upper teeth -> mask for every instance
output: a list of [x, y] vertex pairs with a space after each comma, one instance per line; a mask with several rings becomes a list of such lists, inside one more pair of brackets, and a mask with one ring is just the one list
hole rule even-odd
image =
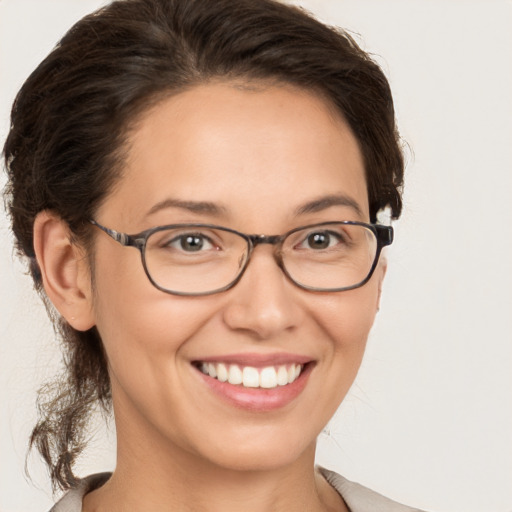
[[230, 384], [253, 388], [273, 388], [290, 384], [295, 381], [300, 374], [303, 368], [302, 364], [281, 365], [276, 367], [272, 366], [257, 368], [249, 366], [241, 367], [235, 364], [230, 365], [223, 363], [206, 363], [204, 362], [199, 365], [200, 370], [205, 374], [217, 379], [222, 382], [229, 382]]

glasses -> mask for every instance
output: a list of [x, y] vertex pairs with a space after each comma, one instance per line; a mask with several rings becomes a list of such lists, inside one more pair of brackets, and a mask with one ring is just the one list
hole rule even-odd
[[247, 268], [256, 245], [269, 244], [274, 246], [274, 259], [288, 279], [300, 288], [315, 292], [337, 292], [353, 289], [364, 285], [371, 277], [376, 267], [382, 248], [391, 244], [393, 240], [393, 227], [349, 221], [325, 222], [296, 228], [282, 235], [248, 235], [229, 228], [207, 224], [176, 224], [156, 227], [131, 235], [112, 230], [91, 219], [90, 222], [122, 245], [135, 247], [140, 251], [144, 270], [152, 284], [161, 291], [179, 296], [197, 296], [214, 294], [228, 290], [238, 282]]

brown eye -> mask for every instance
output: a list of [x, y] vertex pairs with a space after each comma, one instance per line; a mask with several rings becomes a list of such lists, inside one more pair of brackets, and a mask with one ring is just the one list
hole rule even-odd
[[329, 247], [331, 237], [328, 233], [322, 232], [324, 233], [314, 233], [310, 234], [307, 238], [307, 243], [310, 248], [317, 249], [324, 249]]
[[340, 244], [343, 244], [344, 240], [341, 234], [330, 230], [326, 231], [315, 231], [308, 233], [302, 243], [299, 244], [299, 248], [309, 250], [323, 250], [328, 249]]

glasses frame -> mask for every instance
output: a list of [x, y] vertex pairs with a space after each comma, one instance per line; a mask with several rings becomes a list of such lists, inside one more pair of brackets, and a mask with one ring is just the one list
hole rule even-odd
[[[392, 243], [394, 238], [394, 232], [392, 226], [373, 224], [356, 221], [333, 221], [318, 223], [297, 227], [281, 235], [246, 234], [230, 228], [206, 223], [189, 223], [173, 224], [154, 227], [135, 234], [122, 233], [104, 226], [92, 219], [88, 221], [101, 230], [117, 242], [126, 247], [135, 247], [140, 251], [143, 268], [151, 284], [162, 292], [178, 296], [205, 296], [223, 292], [235, 286], [240, 280], [248, 267], [253, 252], [257, 245], [268, 244], [275, 246], [273, 257], [277, 264], [286, 277], [295, 285], [302, 289], [313, 292], [338, 292], [351, 290], [361, 287], [370, 280], [377, 266], [382, 249]], [[246, 240], [248, 249], [247, 257], [236, 278], [227, 285], [211, 291], [198, 293], [194, 292], [180, 292], [164, 288], [154, 281], [147, 267], [145, 252], [148, 238], [153, 234], [163, 230], [188, 227], [193, 228], [201, 227], [219, 230], [235, 234]], [[285, 239], [294, 233], [301, 230], [324, 226], [334, 224], [363, 226], [375, 234], [377, 242], [377, 247], [374, 261], [366, 278], [357, 284], [346, 287], [325, 289], [307, 286], [294, 280], [285, 267], [280, 249]]]

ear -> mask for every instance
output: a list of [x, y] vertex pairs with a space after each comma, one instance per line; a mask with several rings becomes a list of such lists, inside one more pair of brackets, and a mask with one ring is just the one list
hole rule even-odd
[[49, 211], [42, 211], [37, 216], [34, 223], [34, 246], [36, 257], [42, 276], [43, 284], [46, 294], [55, 307], [70, 325], [77, 330], [84, 331], [89, 329], [95, 325], [92, 304], [92, 292], [89, 266], [84, 250], [72, 242], [71, 233], [67, 224], [57, 215]]
[[382, 292], [382, 288], [385, 275], [387, 271], [387, 259], [385, 255], [381, 254], [376, 271], [378, 272], [378, 293], [377, 298], [376, 311], [378, 312], [380, 308], [380, 301]]

